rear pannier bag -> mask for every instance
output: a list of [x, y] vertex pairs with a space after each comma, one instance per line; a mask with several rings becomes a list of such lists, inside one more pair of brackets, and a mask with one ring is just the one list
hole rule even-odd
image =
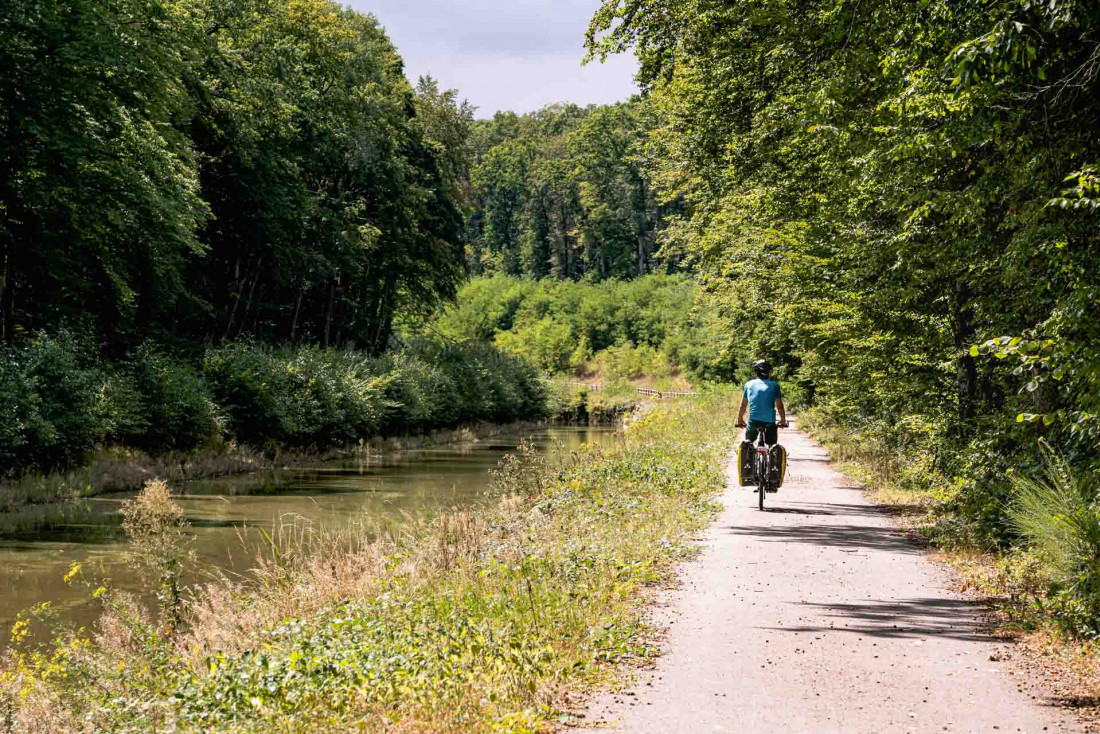
[[773, 488], [777, 489], [782, 487], [785, 477], [787, 462], [787, 451], [783, 446], [775, 445], [770, 448], [770, 466], [771, 472], [770, 483]]
[[738, 475], [740, 486], [754, 486], [756, 482], [754, 465], [755, 453], [755, 448], [753, 443], [748, 441], [742, 441], [738, 450]]

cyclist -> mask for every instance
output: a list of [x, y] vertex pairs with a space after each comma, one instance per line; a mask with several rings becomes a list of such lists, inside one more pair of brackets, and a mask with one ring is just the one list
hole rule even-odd
[[[737, 420], [737, 427], [746, 427], [746, 440], [751, 443], [755, 442], [760, 432], [763, 431], [766, 445], [773, 446], [778, 443], [778, 427], [788, 428], [780, 385], [771, 379], [771, 365], [765, 360], [759, 360], [752, 366], [757, 379], [750, 380], [744, 387]], [[749, 416], [748, 423], [745, 422], [746, 409]], [[777, 409], [779, 418], [777, 424], [776, 417]]]

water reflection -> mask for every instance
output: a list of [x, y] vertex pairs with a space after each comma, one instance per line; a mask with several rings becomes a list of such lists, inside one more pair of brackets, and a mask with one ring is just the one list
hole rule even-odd
[[[412, 450], [387, 455], [231, 478], [195, 481], [173, 489], [191, 524], [199, 564], [240, 572], [252, 566], [255, 558], [247, 545], [259, 537], [259, 527], [270, 531], [281, 523], [341, 523], [364, 512], [381, 521], [401, 522], [404, 517], [454, 507], [471, 505], [489, 500], [488, 472], [504, 454], [515, 451], [520, 435], [506, 435], [459, 446]], [[79, 623], [90, 622], [95, 612], [82, 585], [67, 586], [62, 579], [73, 562], [82, 562], [86, 578], [110, 578], [117, 587], [136, 589], [139, 581], [121, 560], [125, 545], [118, 508], [129, 495], [110, 495], [58, 507], [34, 507], [5, 516], [0, 531], [0, 625], [9, 626], [19, 611], [43, 600], [52, 601], [66, 619]], [[614, 441], [615, 431], [606, 428], [548, 427], [528, 433], [538, 448], [552, 458], [560, 451], [569, 452], [583, 443]]]

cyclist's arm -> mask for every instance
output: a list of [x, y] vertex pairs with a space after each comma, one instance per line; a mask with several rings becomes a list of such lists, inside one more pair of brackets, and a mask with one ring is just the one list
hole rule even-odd
[[778, 397], [775, 403], [779, 416], [779, 423], [782, 425], [786, 425], [787, 421], [785, 413], [785, 406], [783, 400]]
[[737, 424], [740, 425], [744, 424], [744, 420], [745, 416], [748, 406], [748, 402], [747, 398], [743, 396], [740, 405], [738, 413]]

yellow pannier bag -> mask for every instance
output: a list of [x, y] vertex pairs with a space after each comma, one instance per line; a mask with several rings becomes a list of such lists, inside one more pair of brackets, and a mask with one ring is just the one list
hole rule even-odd
[[748, 486], [754, 486], [756, 482], [754, 467], [755, 448], [752, 442], [746, 441], [742, 441], [738, 449], [737, 463], [739, 484], [743, 487]]
[[771, 486], [775, 489], [782, 487], [785, 477], [787, 465], [787, 451], [782, 445], [776, 445], [770, 448], [771, 455], [770, 460], [771, 475], [770, 480]]

